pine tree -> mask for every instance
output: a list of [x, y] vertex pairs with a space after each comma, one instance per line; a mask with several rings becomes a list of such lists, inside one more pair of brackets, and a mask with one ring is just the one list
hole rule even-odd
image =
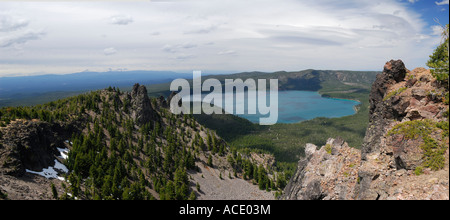
[[196, 200], [197, 198], [197, 197], [194, 191], [191, 191], [190, 195], [188, 199], [191, 200]]
[[51, 184], [51, 188], [52, 194], [54, 199], [58, 199], [58, 193], [56, 188], [54, 184], [52, 182]]
[[434, 77], [443, 85], [446, 85], [448, 90], [449, 76], [449, 26], [448, 24], [443, 28], [442, 37], [442, 43], [435, 49], [433, 54], [430, 56], [430, 60], [427, 63], [427, 67], [428, 65], [431, 69], [432, 67], [431, 72]]
[[166, 184], [164, 192], [165, 192], [165, 200], [174, 200], [175, 198], [175, 187], [173, 182], [172, 181], [168, 181]]
[[213, 167], [213, 160], [211, 154], [210, 154], [208, 158], [207, 164], [208, 166]]

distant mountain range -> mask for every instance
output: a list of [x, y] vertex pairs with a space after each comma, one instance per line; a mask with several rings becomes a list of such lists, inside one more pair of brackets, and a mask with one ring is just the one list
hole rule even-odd
[[181, 78], [192, 77], [192, 75], [167, 71], [111, 71], [109, 72], [84, 72], [62, 75], [45, 75], [33, 76], [11, 77], [0, 77], [0, 98], [20, 98], [34, 94], [40, 94], [57, 91], [78, 91], [95, 90], [105, 88], [109, 86], [118, 87], [131, 87], [134, 83], [151, 84], [155, 84], [167, 82], [177, 78]]
[[102, 89], [110, 86], [119, 88], [131, 88], [135, 83], [139, 83], [149, 85], [169, 82], [178, 78], [192, 78], [192, 74], [186, 74], [167, 71], [111, 71], [107, 72], [84, 72], [62, 75], [46, 75], [32, 76], [10, 77], [0, 77], [0, 106], [6, 106], [29, 105], [41, 104], [51, 100], [55, 100], [75, 95], [87, 91]]
[[[364, 89], [369, 90], [376, 77], [380, 72], [376, 71], [354, 71], [332, 70], [317, 70], [309, 69], [307, 70], [291, 72], [282, 71], [269, 73], [265, 72], [246, 72], [233, 74], [213, 75], [206, 75], [202, 76], [202, 81], [212, 78], [217, 79], [224, 85], [225, 83], [225, 79], [240, 79], [244, 80], [251, 79], [278, 79], [279, 83], [279, 90], [284, 91], [288, 90], [311, 91], [331, 92], [334, 91], [354, 91]], [[153, 97], [164, 96], [170, 95], [170, 82], [148, 86], [149, 95]], [[192, 77], [189, 81], [192, 86]]]
[[[166, 96], [170, 94], [169, 87], [172, 80], [180, 78], [190, 79], [192, 82], [192, 73], [180, 73], [168, 71], [142, 71], [120, 71], [98, 72], [84, 72], [62, 75], [46, 75], [14, 77], [0, 77], [0, 107], [13, 106], [28, 106], [46, 103], [52, 101], [73, 96], [86, 92], [109, 87], [109, 86], [128, 90], [136, 83], [147, 85], [149, 96], [153, 97]], [[379, 72], [371, 71], [348, 71], [314, 70], [310, 69], [296, 72], [287, 72], [283, 71], [270, 73], [262, 72], [248, 72], [233, 74], [225, 74], [217, 72], [211, 75], [211, 71], [204, 75], [203, 80], [214, 77], [224, 83], [225, 79], [235, 79], [240, 78], [244, 80], [249, 78], [268, 79], [279, 79], [279, 90], [293, 90], [322, 91], [346, 90], [369, 89], [376, 76]]]

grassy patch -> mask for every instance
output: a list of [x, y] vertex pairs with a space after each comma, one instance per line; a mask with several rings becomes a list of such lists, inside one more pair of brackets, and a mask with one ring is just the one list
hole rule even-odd
[[418, 166], [418, 168], [417, 166], [414, 172], [416, 176], [418, 176], [422, 174], [423, 174], [423, 167], [422, 166]]
[[392, 98], [393, 97], [398, 95], [405, 91], [408, 88], [404, 87], [402, 87], [397, 90], [391, 92], [387, 94], [383, 100], [384, 101], [386, 101]]
[[402, 123], [399, 124], [393, 127], [388, 133], [388, 135], [401, 134], [405, 135], [406, 138], [411, 139], [416, 139], [420, 137], [422, 137], [429, 136], [435, 129], [435, 123], [430, 120], [417, 120], [413, 121], [409, 121]]
[[[444, 130], [445, 123], [437, 123], [430, 120], [417, 120], [413, 121], [410, 121], [399, 124], [389, 131], [388, 135], [401, 134], [405, 136], [405, 138], [412, 139], [416, 139], [421, 138], [424, 142], [419, 146], [423, 151], [423, 157], [424, 161], [422, 166], [426, 168], [430, 168], [433, 170], [439, 170], [443, 168], [445, 164], [445, 156], [444, 156], [448, 146], [447, 147], [445, 143], [441, 143], [437, 140], [432, 137], [432, 133], [438, 130], [442, 130], [443, 138], [448, 137], [448, 121], [446, 126], [447, 131]], [[418, 172], [420, 176], [419, 170], [416, 170], [416, 175]]]

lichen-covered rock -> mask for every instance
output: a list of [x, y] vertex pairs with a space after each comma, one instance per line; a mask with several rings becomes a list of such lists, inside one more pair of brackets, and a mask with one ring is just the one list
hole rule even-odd
[[339, 139], [329, 139], [326, 145], [317, 150], [315, 145], [308, 144], [306, 150], [307, 157], [302, 159], [298, 164], [298, 170], [292, 178], [286, 188], [282, 199], [293, 200], [343, 200], [352, 199], [353, 191], [357, 181], [357, 168], [360, 163], [360, 151], [349, 147], [347, 143]]
[[[427, 196], [426, 192], [418, 193], [402, 190], [400, 194], [398, 189], [407, 186], [412, 190], [426, 185], [416, 181], [418, 177], [414, 174], [417, 168], [421, 167], [424, 162], [424, 152], [422, 148], [424, 141], [421, 136], [409, 137], [406, 133], [389, 134], [390, 130], [396, 125], [410, 121], [419, 120], [431, 120], [431, 124], [447, 119], [442, 115], [448, 107], [438, 98], [428, 95], [432, 93], [440, 97], [446, 92], [434, 86], [434, 81], [429, 70], [418, 68], [412, 71], [402, 70], [405, 66], [397, 62], [390, 61], [388, 66], [393, 70], [383, 72], [374, 84], [371, 95], [371, 111], [370, 120], [362, 150], [362, 160], [359, 169], [359, 182], [355, 190], [355, 199], [391, 199], [395, 197], [403, 199], [423, 199]], [[389, 75], [402, 75], [406, 71], [410, 79], [398, 79], [388, 81], [382, 78], [389, 78]], [[440, 143], [448, 146], [448, 138], [442, 139], [440, 134], [434, 134], [433, 138]], [[448, 153], [446, 153], [446, 164], [444, 168], [448, 171]], [[385, 94], [381, 96], [377, 87], [382, 87]], [[396, 93], [393, 97], [387, 98], [388, 94], [393, 94], [393, 91], [403, 91]], [[412, 79], [420, 79], [413, 83], [408, 80]], [[409, 186], [410, 182], [418, 182], [413, 186]], [[448, 183], [448, 176], [440, 176], [445, 178]], [[442, 187], [448, 190], [448, 184]], [[408, 193], [408, 196], [396, 196]], [[427, 175], [434, 176], [433, 171]], [[397, 70], [399, 73], [392, 72]]]

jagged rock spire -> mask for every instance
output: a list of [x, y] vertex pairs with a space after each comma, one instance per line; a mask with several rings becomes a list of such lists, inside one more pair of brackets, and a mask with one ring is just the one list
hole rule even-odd
[[133, 86], [133, 88], [131, 94], [132, 113], [132, 116], [138, 125], [142, 125], [156, 119], [156, 114], [152, 108], [150, 100], [148, 96], [146, 87], [137, 83]]

